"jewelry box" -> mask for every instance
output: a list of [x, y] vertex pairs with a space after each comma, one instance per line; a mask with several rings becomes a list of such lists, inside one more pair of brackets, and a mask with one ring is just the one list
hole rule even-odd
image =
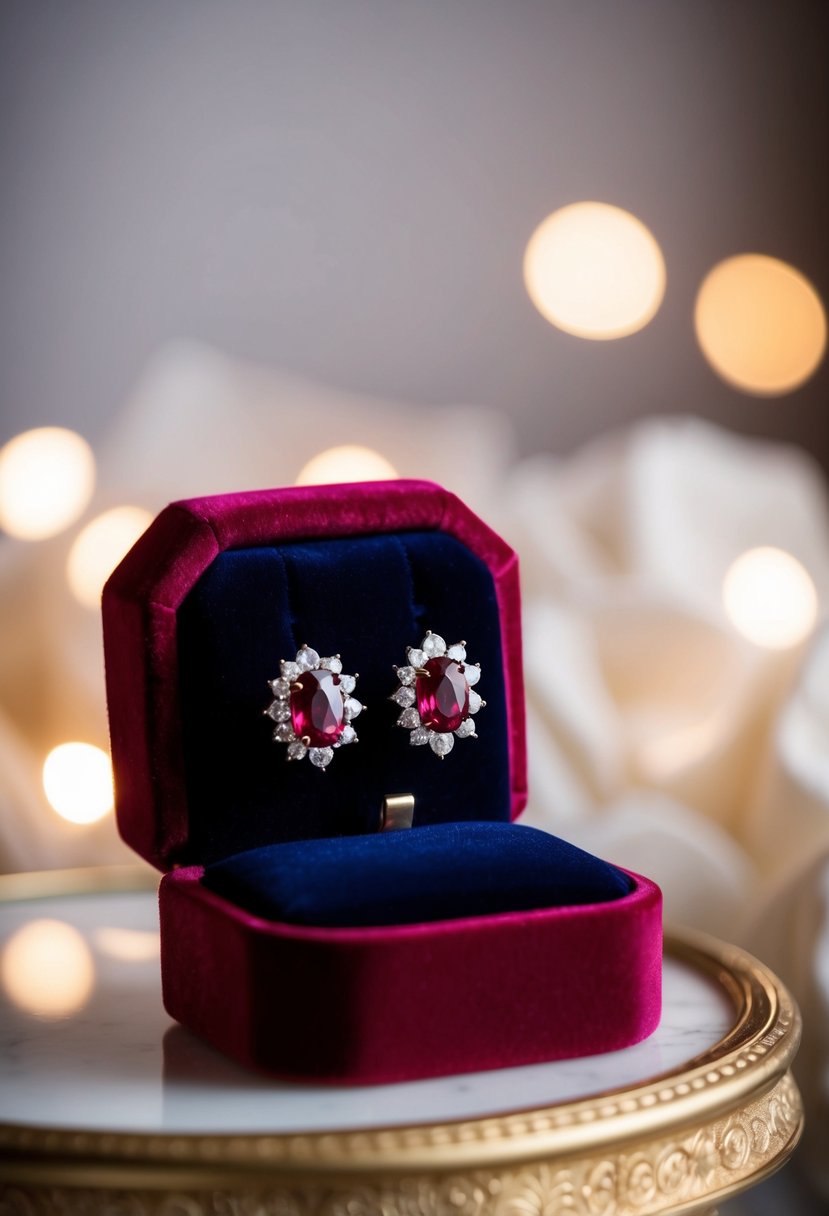
[[[125, 841], [163, 873], [159, 893], [164, 1004], [171, 1016], [236, 1061], [285, 1078], [343, 1083], [376, 1083], [517, 1065], [618, 1049], [650, 1035], [660, 1018], [661, 894], [650, 880], [613, 867], [548, 834], [514, 823], [527, 798], [518, 562], [512, 549], [451, 493], [426, 481], [391, 481], [358, 485], [282, 489], [188, 500], [166, 507], [112, 575], [103, 596], [106, 675], [118, 823]], [[366, 707], [352, 722], [360, 739], [339, 738], [325, 768], [315, 767], [301, 745], [287, 758], [288, 729], [274, 690], [303, 644], [361, 674], [354, 693]], [[394, 695], [406, 683], [394, 671], [431, 631], [439, 644], [459, 644], [480, 667], [474, 723], [437, 750], [411, 737], [412, 716]]]

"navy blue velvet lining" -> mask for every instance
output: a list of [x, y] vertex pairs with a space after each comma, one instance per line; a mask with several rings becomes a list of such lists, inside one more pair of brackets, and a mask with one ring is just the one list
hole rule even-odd
[[[188, 799], [188, 846], [180, 859], [208, 863], [261, 845], [317, 837], [348, 836], [375, 830], [384, 796], [397, 793], [415, 794], [417, 825], [466, 820], [509, 819], [510, 805], [507, 725], [498, 607], [492, 577], [486, 565], [454, 537], [435, 531], [324, 540], [227, 551], [219, 555], [189, 594], [178, 612], [179, 680]], [[313, 769], [308, 760], [288, 764], [284, 746], [271, 742], [272, 722], [261, 714], [271, 699], [267, 681], [279, 674], [279, 659], [292, 657], [303, 642], [325, 654], [340, 652], [347, 672], [361, 672], [356, 694], [369, 708], [355, 723], [360, 742], [338, 750], [328, 770]], [[405, 645], [417, 645], [428, 627], [452, 641], [467, 639], [470, 660], [482, 662], [481, 694], [488, 702], [476, 720], [480, 740], [458, 740], [451, 755], [442, 761], [427, 747], [411, 748], [408, 732], [394, 726], [400, 709], [386, 699], [397, 686], [392, 665], [405, 663]]]
[[615, 900], [629, 893], [632, 882], [616, 868], [551, 835], [529, 827], [493, 822], [438, 825], [346, 840], [340, 838], [309, 840], [268, 846], [231, 857], [206, 868], [204, 885], [248, 911], [269, 920], [305, 925], [339, 927], [402, 924]]

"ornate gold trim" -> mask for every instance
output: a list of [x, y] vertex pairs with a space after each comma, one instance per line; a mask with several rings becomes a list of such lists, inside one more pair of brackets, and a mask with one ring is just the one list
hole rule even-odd
[[762, 1098], [709, 1124], [685, 1129], [681, 1134], [631, 1142], [571, 1158], [553, 1157], [499, 1169], [405, 1171], [381, 1171], [347, 1176], [314, 1171], [255, 1179], [246, 1168], [233, 1175], [213, 1168], [172, 1170], [145, 1164], [125, 1175], [114, 1169], [69, 1172], [34, 1162], [17, 1172], [16, 1184], [0, 1189], [0, 1206], [10, 1216], [55, 1212], [84, 1216], [102, 1210], [131, 1213], [135, 1216], [236, 1216], [503, 1216], [646, 1216], [697, 1211], [744, 1189], [778, 1167], [794, 1148], [801, 1125], [799, 1095], [788, 1075]]
[[[788, 992], [769, 970], [742, 950], [685, 931], [668, 937], [668, 952], [710, 975], [728, 994], [735, 1008], [735, 1024], [719, 1044], [681, 1069], [629, 1088], [554, 1106], [449, 1123], [340, 1132], [267, 1135], [144, 1135], [0, 1125], [0, 1178], [17, 1184], [21, 1196], [48, 1186], [140, 1189], [139, 1212], [162, 1212], [163, 1193], [181, 1196], [176, 1212], [189, 1210], [191, 1192], [214, 1191], [206, 1211], [335, 1216], [424, 1215], [450, 1216], [614, 1216], [695, 1210], [738, 1190], [784, 1163], [802, 1131], [802, 1103], [788, 1070], [799, 1043], [800, 1017]], [[249, 1197], [243, 1206], [223, 1206], [222, 1194]]]

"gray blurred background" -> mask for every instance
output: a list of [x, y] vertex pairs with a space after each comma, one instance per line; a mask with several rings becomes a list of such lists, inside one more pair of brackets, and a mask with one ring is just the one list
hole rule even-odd
[[[474, 402], [506, 408], [514, 419], [523, 451], [538, 446], [564, 451], [601, 429], [645, 413], [693, 411], [747, 432], [796, 439], [829, 464], [826, 362], [808, 384], [783, 398], [757, 399], [728, 388], [709, 368], [696, 346], [691, 316], [698, 283], [717, 260], [736, 252], [757, 251], [783, 258], [803, 271], [828, 300], [829, 3], [740, 0], [476, 0], [314, 0], [310, 3], [99, 0], [3, 0], [0, 4], [0, 403], [0, 441], [29, 425], [62, 422], [96, 439], [155, 351], [171, 338], [194, 338], [346, 388], [414, 402]], [[646, 330], [619, 342], [589, 342], [557, 332], [536, 313], [523, 287], [521, 265], [526, 240], [547, 212], [589, 197], [630, 209], [650, 227], [665, 253], [669, 282], [663, 308]]]

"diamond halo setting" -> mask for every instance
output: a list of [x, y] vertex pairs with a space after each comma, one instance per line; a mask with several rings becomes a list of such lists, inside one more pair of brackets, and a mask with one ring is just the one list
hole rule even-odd
[[309, 645], [302, 645], [293, 660], [283, 659], [280, 665], [280, 675], [268, 682], [273, 696], [272, 702], [264, 712], [274, 723], [273, 740], [287, 745], [286, 757], [289, 762], [308, 758], [313, 766], [323, 770], [331, 763], [335, 750], [357, 741], [358, 737], [353, 722], [365, 707], [352, 695], [359, 675], [344, 674], [340, 655], [323, 657]]
[[477, 738], [476, 726], [471, 717], [487, 704], [474, 689], [480, 678], [480, 664], [467, 662], [466, 642], [448, 645], [441, 635], [428, 631], [419, 647], [407, 648], [407, 665], [395, 668], [399, 686], [389, 699], [401, 709], [396, 725], [410, 731], [409, 741], [412, 746], [430, 745], [432, 751], [442, 759], [452, 751], [456, 739]]

